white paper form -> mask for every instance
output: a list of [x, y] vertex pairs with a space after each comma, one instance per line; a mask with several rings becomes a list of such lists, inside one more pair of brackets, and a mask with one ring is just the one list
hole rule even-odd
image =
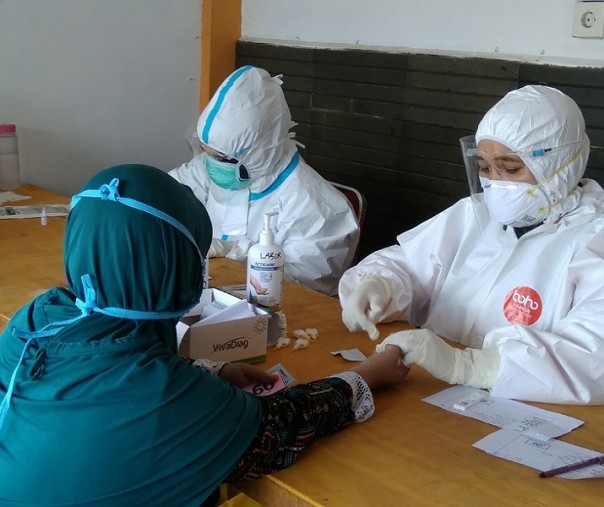
[[[498, 430], [472, 445], [494, 456], [518, 463], [542, 471], [546, 471], [602, 455], [602, 453], [576, 446], [568, 443], [553, 439], [545, 441], [534, 439], [522, 434], [506, 430]], [[604, 477], [604, 465], [594, 465], [555, 476], [568, 479], [580, 479]]]
[[180, 345], [185, 335], [189, 328], [190, 327], [181, 322], [178, 322], [176, 326], [177, 343], [177, 347], [180, 347]]
[[[205, 306], [201, 316], [201, 320], [194, 324], [195, 327], [200, 327], [205, 325], [251, 317], [256, 315], [251, 306], [247, 301], [243, 300], [229, 306], [220, 305], [222, 304], [215, 301]], [[217, 305], [209, 312], [204, 312], [210, 305]]]
[[70, 209], [69, 205], [48, 204], [46, 205], [18, 206], [4, 206], [0, 207], [0, 219], [14, 219], [37, 218], [41, 218], [45, 210], [45, 212], [47, 217], [54, 217], [61, 216], [66, 217], [69, 213]]
[[[246, 301], [242, 301], [231, 306], [222, 308], [216, 307], [216, 311], [205, 318], [194, 323], [193, 326], [197, 327], [201, 327], [205, 325], [210, 324], [254, 316], [257, 315], [250, 309], [250, 305]], [[191, 327], [179, 321], [176, 325], [177, 341], [179, 347], [187, 331]], [[213, 302], [203, 308], [206, 309], [211, 305], [216, 304]]]
[[32, 197], [19, 194], [18, 194], [12, 191], [2, 191], [4, 192], [0, 192], [0, 205], [1, 205], [5, 202], [13, 202], [15, 201], [31, 199], [31, 198]]
[[[518, 433], [543, 441], [563, 435], [582, 425], [584, 421], [564, 415], [535, 407], [513, 400], [490, 396], [487, 391], [465, 386], [457, 385], [422, 400], [426, 402], [455, 413], [469, 417]], [[466, 399], [472, 399], [473, 395], [475, 401], [464, 409], [454, 408], [461, 406]]]

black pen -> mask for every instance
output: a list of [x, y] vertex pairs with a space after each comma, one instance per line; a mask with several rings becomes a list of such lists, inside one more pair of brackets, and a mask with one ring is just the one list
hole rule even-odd
[[546, 471], [539, 472], [539, 477], [544, 478], [550, 477], [558, 475], [587, 467], [598, 464], [604, 464], [604, 456], [600, 456], [592, 458], [586, 460], [563, 466]]

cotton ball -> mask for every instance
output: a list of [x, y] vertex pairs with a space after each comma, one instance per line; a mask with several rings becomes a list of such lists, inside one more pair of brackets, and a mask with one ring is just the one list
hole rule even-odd
[[303, 349], [308, 347], [310, 341], [306, 338], [298, 338], [295, 342], [293, 348], [293, 350]]

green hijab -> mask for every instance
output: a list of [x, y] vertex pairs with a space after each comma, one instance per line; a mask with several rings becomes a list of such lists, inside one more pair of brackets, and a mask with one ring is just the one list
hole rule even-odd
[[261, 420], [260, 401], [217, 377], [193, 367], [176, 355], [176, 320], [197, 301], [203, 282], [203, 261], [212, 237], [211, 222], [204, 208], [189, 189], [159, 169], [141, 165], [123, 165], [107, 169], [94, 176], [74, 199], [65, 232], [64, 252], [67, 288], [53, 288], [16, 312], [0, 339], [0, 393], [6, 416], [0, 432], [0, 498], [18, 505], [130, 506], [135, 505], [199, 505], [227, 475], [252, 440]]
[[[27, 312], [8, 324], [7, 330], [17, 338], [26, 340], [0, 405], [0, 431], [7, 413], [21, 364], [26, 359], [29, 347], [46, 350], [48, 340], [52, 346], [64, 343], [142, 336], [149, 340], [161, 342], [175, 353], [177, 348], [175, 326], [178, 319], [199, 300], [203, 287], [204, 259], [212, 237], [211, 222], [205, 209], [189, 188], [181, 184], [159, 169], [143, 165], [120, 165], [101, 171], [91, 179], [73, 199], [64, 237], [64, 257], [68, 291], [50, 291], [30, 304]], [[19, 347], [19, 340], [14, 340], [13, 345]]]
[[[152, 333], [176, 351], [175, 323], [198, 299], [203, 277], [203, 257], [207, 253], [212, 235], [211, 222], [205, 209], [189, 188], [179, 183], [161, 170], [146, 165], [120, 165], [99, 172], [84, 185], [80, 194], [74, 197], [64, 236], [64, 262], [68, 289], [53, 299], [54, 304], [46, 307], [42, 315], [33, 313], [20, 331], [35, 332], [58, 325], [61, 341], [82, 340], [79, 326], [86, 320], [86, 341], [114, 334], [121, 336]], [[81, 309], [76, 302], [90, 300], [81, 277], [88, 276], [95, 294], [94, 301], [99, 312]], [[116, 178], [118, 182], [114, 189], [123, 202], [84, 195], [109, 186]], [[183, 226], [190, 235], [189, 239], [170, 223], [154, 214], [165, 214]], [[118, 319], [100, 312], [107, 307], [125, 310], [125, 319]], [[135, 205], [152, 208], [151, 212], [131, 207], [133, 199]], [[69, 325], [63, 324], [75, 320]]]
[[[81, 301], [87, 299], [81, 276], [89, 275], [96, 294], [96, 305], [102, 309], [107, 307], [154, 313], [159, 317], [161, 313], [176, 313], [182, 315], [198, 300], [203, 279], [203, 260], [210, 245], [212, 234], [211, 222], [205, 209], [189, 188], [177, 182], [161, 170], [142, 165], [123, 165], [107, 169], [94, 176], [82, 189], [81, 195], [91, 190], [97, 190], [117, 178], [119, 182], [117, 188], [120, 198], [128, 201], [132, 199], [166, 214], [184, 227], [190, 234], [190, 239], [173, 225], [148, 212], [109, 199], [76, 196], [66, 227], [64, 244], [66, 277], [69, 290]], [[130, 333], [140, 334], [142, 325], [145, 334], [154, 333], [162, 340], [169, 340], [169, 345], [175, 349], [175, 318], [158, 318], [152, 315], [152, 319], [136, 320], [135, 326], [127, 322], [123, 324], [132, 328]], [[100, 335], [107, 336], [107, 325], [115, 333], [115, 319], [99, 314], [97, 320]]]

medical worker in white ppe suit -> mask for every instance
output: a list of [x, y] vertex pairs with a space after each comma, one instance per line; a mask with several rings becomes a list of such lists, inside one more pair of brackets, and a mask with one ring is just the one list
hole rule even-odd
[[359, 241], [359, 230], [357, 220], [344, 195], [304, 162], [288, 129], [294, 125], [278, 77], [272, 77], [263, 69], [245, 66], [232, 73], [221, 85], [198, 119], [197, 132], [202, 152], [189, 162], [169, 172], [173, 177], [192, 188], [196, 196], [205, 206], [212, 221], [214, 236], [209, 253], [210, 257], [227, 257], [242, 261], [246, 259], [249, 247], [258, 241], [265, 212], [279, 212], [272, 224], [276, 243], [283, 247], [285, 260], [285, 278], [329, 295], [336, 295], [339, 278], [350, 265]]
[[[471, 183], [478, 182], [472, 195], [397, 238], [399, 244], [375, 252], [344, 274], [339, 287], [345, 325], [351, 330], [366, 330], [374, 340], [379, 336], [375, 323], [404, 320], [422, 328], [390, 334], [377, 348], [393, 343], [403, 349], [405, 365], [417, 364], [446, 382], [490, 389], [494, 396], [544, 402], [604, 404], [604, 192], [597, 182], [583, 178], [590, 148], [581, 111], [573, 100], [556, 89], [543, 86], [527, 86], [507, 94], [480, 121], [474, 140], [462, 139], [462, 149]], [[465, 350], [452, 348], [441, 337], [467, 345]]]

